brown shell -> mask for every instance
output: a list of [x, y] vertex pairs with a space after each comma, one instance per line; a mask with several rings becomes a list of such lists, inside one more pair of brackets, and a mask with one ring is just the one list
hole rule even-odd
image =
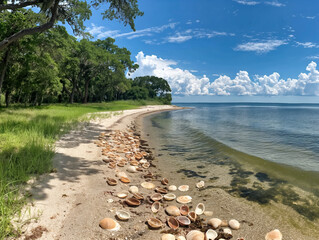
[[180, 208], [181, 215], [186, 216], [188, 215], [189, 211], [189, 207], [186, 205], [182, 205]]
[[193, 222], [195, 222], [197, 218], [197, 214], [193, 211], [192, 211], [188, 213], [188, 218]]
[[179, 222], [175, 219], [177, 218], [171, 217], [170, 216], [167, 220], [167, 225], [168, 223], [169, 227], [175, 230], [179, 228]]
[[191, 222], [189, 218], [185, 216], [177, 216], [176, 219], [179, 223], [181, 226], [186, 226], [190, 225]]
[[140, 153], [136, 153], [138, 154], [135, 154], [135, 158], [138, 160], [142, 159], [143, 157], [144, 156]]
[[154, 229], [158, 228], [161, 228], [163, 224], [159, 219], [155, 218], [151, 218], [147, 220], [148, 225], [152, 228], [156, 228]]
[[120, 180], [121, 182], [126, 183], [130, 183], [130, 182], [129, 178], [125, 177], [121, 177]]
[[159, 211], [160, 207], [160, 203], [158, 202], [154, 202], [151, 207], [151, 209], [153, 213], [157, 213]]
[[169, 191], [163, 188], [158, 187], [154, 189], [156, 190], [155, 191], [162, 194], [167, 194], [168, 192]]
[[127, 205], [134, 207], [135, 206], [139, 206], [141, 203], [138, 199], [134, 198], [129, 198], [124, 201]]
[[154, 201], [159, 201], [163, 199], [163, 195], [160, 194], [160, 193], [156, 193], [152, 195], [151, 196], [150, 198]]
[[109, 230], [116, 228], [116, 224], [117, 225], [115, 221], [113, 219], [109, 218], [105, 218], [101, 220], [99, 224], [101, 228]]
[[117, 185], [117, 180], [116, 180], [112, 178], [107, 178], [107, 182], [110, 186], [114, 186]]
[[125, 166], [125, 163], [123, 162], [120, 162], [116, 164], [118, 165], [116, 166], [123, 167]]
[[138, 193], [133, 193], [133, 195], [136, 199], [140, 200], [144, 200], [144, 198], [142, 194]]
[[167, 185], [168, 183], [168, 179], [167, 178], [163, 178], [161, 182], [163, 185]]

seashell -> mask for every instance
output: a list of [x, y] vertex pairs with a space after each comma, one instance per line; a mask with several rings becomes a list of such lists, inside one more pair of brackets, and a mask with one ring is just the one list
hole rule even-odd
[[282, 240], [282, 233], [277, 229], [276, 229], [272, 231], [267, 233], [265, 237], [265, 240]]
[[110, 186], [114, 186], [117, 185], [117, 180], [116, 180], [112, 178], [107, 178], [107, 182]]
[[167, 190], [163, 188], [158, 187], [154, 189], [156, 190], [155, 191], [159, 193], [166, 194], [169, 192]]
[[153, 213], [157, 213], [159, 211], [160, 207], [160, 203], [158, 202], [154, 202], [151, 207], [151, 209]]
[[199, 181], [201, 182], [196, 183], [196, 187], [199, 188], [199, 189], [204, 187], [205, 186], [205, 182], [203, 181]]
[[140, 200], [144, 200], [144, 198], [142, 194], [138, 193], [133, 193], [133, 195], [136, 199]]
[[177, 202], [182, 204], [186, 204], [191, 202], [192, 198], [189, 196], [181, 196], [177, 198]]
[[204, 215], [209, 217], [213, 216], [213, 212], [211, 211], [204, 211]]
[[159, 219], [153, 218], [149, 218], [147, 222], [150, 227], [155, 229], [160, 228], [161, 228], [163, 224], [162, 223]]
[[169, 193], [164, 195], [164, 199], [167, 201], [171, 201], [175, 199], [176, 197], [176, 195], [172, 193]]
[[193, 222], [195, 222], [197, 218], [197, 216], [195, 212], [193, 211], [192, 211], [188, 213], [188, 218]]
[[179, 236], [178, 235], [177, 240], [185, 240], [187, 239], [183, 236]]
[[143, 171], [143, 168], [137, 167], [136, 166], [136, 170], [139, 171]]
[[177, 189], [178, 188], [174, 185], [171, 185], [168, 187], [169, 191], [176, 191]]
[[182, 185], [178, 187], [178, 190], [184, 192], [188, 191], [189, 190], [189, 186], [187, 185]]
[[144, 164], [148, 162], [146, 159], [143, 159], [139, 161], [140, 164]]
[[133, 166], [138, 166], [139, 164], [139, 162], [134, 160], [132, 161], [130, 161], [130, 165]]
[[148, 169], [150, 167], [150, 163], [147, 162], [147, 163], [142, 164], [142, 166], [144, 169]]
[[163, 199], [163, 195], [160, 194], [160, 193], [156, 193], [152, 195], [151, 196], [150, 198], [154, 201], [159, 201]]
[[231, 229], [229, 228], [225, 228], [223, 229], [224, 235], [224, 237], [231, 238], [233, 236], [232, 233]]
[[129, 219], [130, 217], [130, 213], [123, 210], [120, 210], [116, 212], [116, 215], [119, 219], [124, 221]]
[[169, 227], [175, 230], [179, 228], [179, 222], [173, 217], [169, 217], [167, 220], [167, 225], [168, 223]]
[[119, 193], [118, 192], [117, 197], [122, 198], [122, 199], [127, 197], [127, 194], [125, 193]]
[[141, 153], [137, 153], [136, 155], [135, 153], [135, 159], [139, 160], [143, 158], [143, 155]]
[[161, 182], [163, 185], [167, 185], [168, 183], [168, 179], [167, 178], [163, 178], [161, 181]]
[[105, 218], [101, 220], [99, 224], [101, 228], [111, 231], [118, 231], [120, 229], [120, 225], [114, 220], [110, 218]]
[[181, 215], [187, 216], [189, 212], [189, 207], [187, 205], [183, 205], [180, 207], [180, 211]]
[[171, 205], [167, 207], [166, 208], [165, 210], [168, 215], [173, 216], [178, 216], [180, 215], [180, 211], [179, 208], [173, 205]]
[[132, 186], [129, 188], [129, 192], [134, 193], [138, 193], [138, 187], [134, 186]]
[[124, 201], [124, 202], [128, 205], [133, 207], [138, 206], [142, 203], [137, 199], [135, 198], [129, 198]]
[[136, 173], [137, 171], [136, 166], [129, 166], [127, 169], [128, 172], [132, 173]]
[[211, 229], [208, 229], [205, 235], [206, 235], [206, 240], [215, 240], [216, 239], [218, 235], [217, 232]]
[[130, 182], [129, 178], [125, 177], [121, 177], [120, 180], [122, 183], [130, 183]]
[[155, 187], [155, 185], [153, 183], [149, 182], [143, 182], [142, 184], [141, 182], [141, 186], [146, 189], [154, 189]]
[[222, 220], [221, 225], [220, 223], [220, 227], [228, 227], [228, 222], [226, 220]]
[[127, 178], [128, 177], [126, 173], [124, 172], [120, 172], [116, 173], [116, 176], [120, 178], [122, 177], [126, 177]]
[[122, 167], [126, 166], [125, 165], [125, 163], [121, 161], [122, 162], [117, 163], [117, 166]]
[[214, 228], [212, 229], [217, 229], [221, 224], [222, 221], [220, 219], [216, 218], [213, 218], [208, 220], [208, 225], [212, 226]]
[[204, 233], [201, 232], [197, 230], [193, 230], [189, 232], [186, 236], [186, 240], [204, 240], [205, 237]]
[[229, 227], [235, 230], [238, 230], [240, 228], [240, 224], [237, 220], [233, 219], [228, 222]]
[[179, 223], [181, 226], [187, 226], [191, 224], [191, 221], [188, 217], [184, 216], [177, 216], [176, 219]]
[[155, 176], [150, 172], [145, 175], [144, 174], [144, 178], [153, 178]]
[[205, 207], [203, 203], [199, 203], [196, 207], [195, 212], [197, 215], [200, 215], [204, 213], [205, 209]]
[[175, 240], [175, 236], [171, 234], [164, 234], [163, 236], [162, 234], [161, 240]]

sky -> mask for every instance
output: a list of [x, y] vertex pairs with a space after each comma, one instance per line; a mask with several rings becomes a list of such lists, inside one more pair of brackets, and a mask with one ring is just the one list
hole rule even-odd
[[132, 54], [132, 60], [139, 64], [139, 69], [127, 76], [134, 78], [138, 76], [153, 75], [166, 79], [172, 88], [173, 102], [209, 101], [264, 101], [287, 102], [319, 102], [319, 48], [319, 0], [314, 0], [138, 0], [140, 9], [145, 14], [135, 20], [136, 32], [132, 31], [129, 26], [124, 26], [121, 22], [103, 20], [100, 14], [103, 8], [94, 10], [91, 19], [86, 22], [87, 30], [96, 39], [103, 39], [107, 37], [114, 37], [118, 46], [128, 48]]

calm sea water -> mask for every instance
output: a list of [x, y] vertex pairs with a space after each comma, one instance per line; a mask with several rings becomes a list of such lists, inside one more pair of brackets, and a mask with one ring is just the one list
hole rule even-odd
[[309, 171], [319, 171], [319, 104], [282, 104], [238, 103], [200, 103], [192, 104], [189, 103], [185, 104], [177, 104], [178, 106], [191, 107], [192, 109], [177, 111], [166, 112], [153, 116], [151, 120], [154, 128], [161, 129], [160, 132], [168, 139], [167, 145], [174, 145], [174, 152], [178, 147], [189, 146], [193, 146], [192, 151], [196, 151], [196, 148], [210, 139], [215, 140], [239, 151], [270, 161], [288, 165]]

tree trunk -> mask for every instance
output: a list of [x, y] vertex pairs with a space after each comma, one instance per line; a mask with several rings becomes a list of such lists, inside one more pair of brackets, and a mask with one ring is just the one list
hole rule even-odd
[[6, 106], [8, 109], [10, 102], [10, 92], [8, 89], [5, 94], [5, 100]]
[[1, 104], [1, 100], [2, 86], [4, 81], [5, 75], [7, 69], [9, 58], [10, 49], [9, 47], [4, 55], [1, 65], [2, 65], [2, 68], [0, 78], [0, 106]]
[[70, 104], [73, 104], [74, 100], [74, 96], [76, 89], [76, 80], [74, 79], [73, 78], [72, 85], [73, 83], [72, 90], [70, 97]]
[[84, 96], [83, 103], [87, 103], [88, 101], [88, 94], [89, 82], [91, 81], [87, 80], [85, 82], [85, 91]]

